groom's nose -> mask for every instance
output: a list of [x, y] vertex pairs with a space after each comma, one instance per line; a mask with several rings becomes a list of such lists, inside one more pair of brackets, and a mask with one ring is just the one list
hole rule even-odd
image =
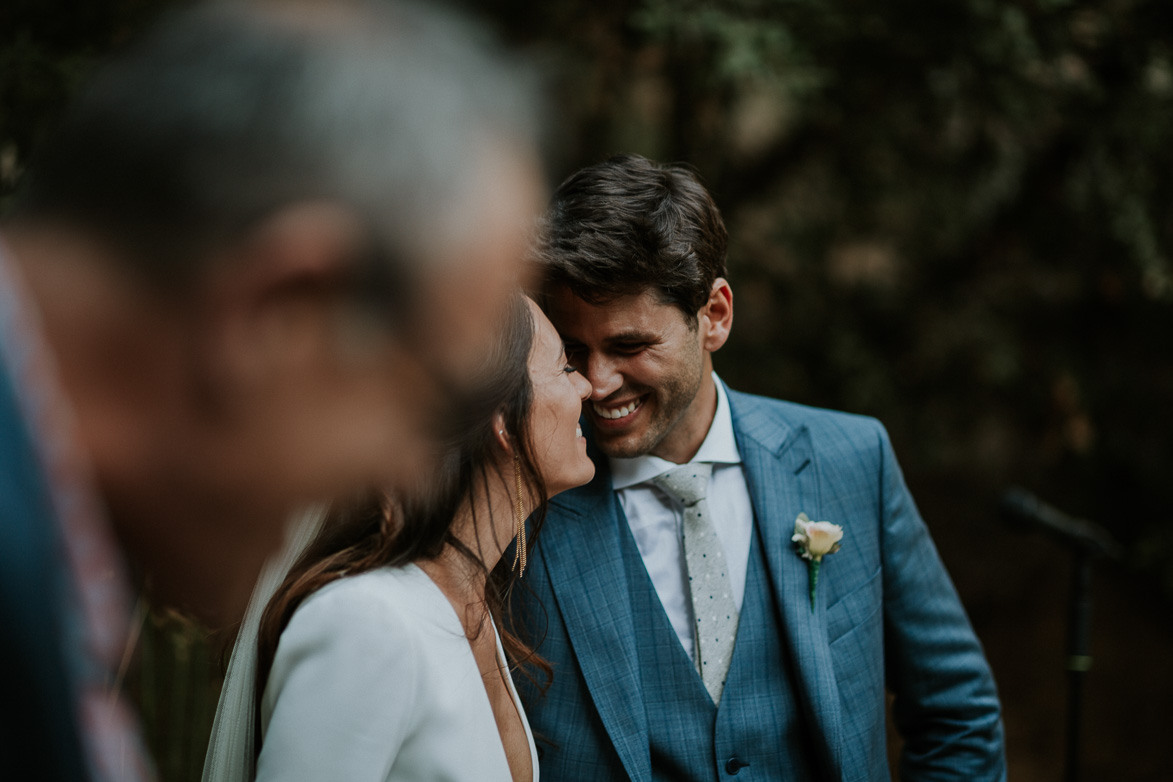
[[623, 378], [619, 371], [616, 362], [602, 355], [591, 355], [587, 359], [583, 368], [583, 374], [590, 383], [591, 387], [590, 401], [600, 402], [620, 389], [623, 383]]

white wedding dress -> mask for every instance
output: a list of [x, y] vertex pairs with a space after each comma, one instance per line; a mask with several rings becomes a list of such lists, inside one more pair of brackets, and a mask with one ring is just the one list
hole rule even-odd
[[[309, 597], [297, 610], [282, 635], [261, 704], [262, 749], [257, 764], [257, 782], [319, 782], [323, 780], [433, 782], [465, 780], [511, 782], [512, 778], [492, 708], [473, 654], [457, 614], [438, 586], [416, 565], [376, 570], [333, 582]], [[526, 732], [536, 782], [537, 758], [532, 735], [505, 666], [500, 640], [497, 635], [498, 658]]]
[[[254, 777], [263, 782], [400, 782], [512, 781], [496, 721], [473, 654], [456, 613], [440, 589], [417, 566], [386, 568], [335, 581], [304, 600], [282, 635], [261, 704], [262, 747]], [[250, 782], [254, 779], [253, 745], [257, 626], [265, 604], [320, 525], [321, 511], [305, 514], [291, 524], [285, 547], [260, 577], [231, 658], [205, 762], [203, 782]], [[511, 681], [505, 676], [528, 738], [534, 782], [539, 778], [536, 750], [530, 728]], [[497, 636], [498, 658], [505, 659]]]

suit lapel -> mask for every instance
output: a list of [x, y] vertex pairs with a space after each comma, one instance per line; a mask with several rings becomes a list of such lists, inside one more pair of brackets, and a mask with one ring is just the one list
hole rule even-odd
[[[820, 517], [819, 479], [807, 427], [791, 428], [751, 396], [729, 392], [734, 427], [756, 518], [763, 539], [768, 570], [782, 617], [784, 639], [795, 662], [799, 703], [818, 737], [819, 762], [831, 779], [841, 779], [841, 715], [838, 691], [825, 626], [825, 601], [818, 597], [813, 613], [810, 606], [807, 563], [798, 556], [791, 540], [795, 519], [800, 511], [817, 521]], [[822, 579], [830, 576], [824, 569]]]
[[[625, 523], [605, 469], [600, 469], [593, 483], [554, 499], [550, 504], [558, 516], [545, 526], [540, 544], [552, 588], [584, 680], [606, 730], [629, 776], [636, 781], [650, 779], [651, 767], [646, 713], [642, 700], [631, 601], [622, 558], [619, 525]], [[596, 464], [606, 465], [605, 457], [597, 457]]]

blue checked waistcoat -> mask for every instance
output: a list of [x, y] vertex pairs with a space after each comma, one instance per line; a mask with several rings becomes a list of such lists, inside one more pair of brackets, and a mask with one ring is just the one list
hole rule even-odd
[[756, 534], [751, 541], [745, 591], [737, 639], [720, 707], [714, 704], [667, 618], [629, 530], [621, 530], [623, 558], [636, 624], [646, 631], [635, 634], [641, 689], [645, 702], [653, 780], [668, 782], [706, 782], [742, 763], [741, 777], [805, 782], [811, 780], [809, 742], [795, 698], [789, 656], [781, 640], [781, 628]]
[[[904, 482], [885, 431], [875, 420], [730, 392], [733, 424], [753, 504], [756, 527], [743, 610], [767, 623], [742, 618], [730, 676], [719, 710], [692, 701], [704, 689], [698, 676], [684, 677], [676, 663], [691, 665], [673, 635], [679, 656], [650, 678], [646, 669], [650, 649], [670, 658], [663, 636], [671, 634], [649, 578], [635, 569], [629, 531], [603, 458], [591, 451], [599, 468], [592, 483], [553, 498], [522, 589], [514, 590], [514, 610], [554, 668], [554, 680], [544, 696], [523, 676], [516, 679], [538, 742], [543, 782], [673, 778], [654, 774], [676, 762], [687, 764], [687, 779], [784, 779], [856, 782], [887, 780], [885, 689], [893, 694], [893, 716], [905, 743], [900, 765], [902, 780], [1003, 780], [1005, 768], [1000, 705], [985, 657]], [[823, 561], [814, 610], [810, 604], [807, 567], [790, 541], [798, 512], [844, 526], [843, 548]], [[756, 724], [776, 731], [777, 757], [792, 751], [794, 768], [778, 773], [760, 746], [741, 747], [743, 731]], [[751, 763], [739, 770], [727, 765], [731, 756]], [[796, 737], [808, 741], [804, 750], [790, 750]]]

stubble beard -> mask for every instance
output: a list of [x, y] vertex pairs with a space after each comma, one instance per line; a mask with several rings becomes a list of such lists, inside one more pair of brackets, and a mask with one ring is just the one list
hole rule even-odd
[[695, 364], [690, 363], [681, 373], [669, 377], [657, 388], [647, 388], [639, 395], [648, 394], [647, 398], [643, 404], [651, 409], [644, 412], [652, 415], [641, 433], [608, 434], [601, 432], [594, 424], [594, 411], [588, 414], [594, 429], [596, 444], [605, 455], [612, 458], [633, 458], [654, 452], [674, 430], [690, 407], [699, 392], [702, 380], [703, 362], [698, 360]]

